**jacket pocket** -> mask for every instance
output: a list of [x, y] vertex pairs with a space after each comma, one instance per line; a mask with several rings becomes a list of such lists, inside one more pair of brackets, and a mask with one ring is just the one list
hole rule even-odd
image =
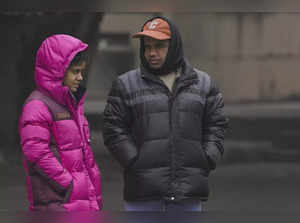
[[203, 147], [201, 142], [193, 140], [183, 140], [178, 143], [177, 147], [179, 151], [178, 152], [183, 154], [182, 159], [182, 165], [186, 167], [189, 167], [200, 168], [204, 170], [209, 171], [210, 170], [206, 153]]
[[135, 169], [135, 163], [136, 165], [138, 158], [138, 154], [137, 156], [130, 160], [129, 164], [128, 165], [125, 169], [126, 171], [130, 171]]
[[205, 163], [206, 171], [207, 169], [208, 173], [211, 171], [211, 167], [209, 162], [209, 158], [206, 152], [202, 146], [200, 146], [199, 151], [200, 149], [200, 154], [201, 152]]
[[61, 193], [55, 190], [49, 183], [49, 182], [38, 174], [33, 174], [32, 176], [31, 174], [32, 193], [35, 206], [51, 204], [49, 203], [54, 202], [59, 203], [63, 202], [64, 198], [64, 194], [62, 191]]
[[63, 203], [69, 203], [70, 201], [71, 196], [73, 192], [73, 179], [70, 185], [69, 185], [64, 198]]
[[86, 174], [83, 172], [77, 172], [73, 173], [73, 178], [72, 182], [65, 195], [64, 203], [69, 203], [76, 200], [89, 200], [89, 196], [88, 192], [89, 188], [88, 181]]

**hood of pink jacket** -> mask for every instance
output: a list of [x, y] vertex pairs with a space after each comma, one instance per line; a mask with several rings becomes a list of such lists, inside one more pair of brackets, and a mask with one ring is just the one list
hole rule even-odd
[[45, 40], [44, 40], [37, 53], [36, 59], [35, 72], [35, 81], [38, 89], [43, 92], [47, 94], [60, 104], [65, 106], [70, 98], [69, 88], [67, 86], [63, 86], [63, 82], [67, 69], [72, 61], [76, 54], [87, 49], [88, 45], [80, 40], [76, 38], [69, 35], [63, 34], [60, 34], [51, 36]]

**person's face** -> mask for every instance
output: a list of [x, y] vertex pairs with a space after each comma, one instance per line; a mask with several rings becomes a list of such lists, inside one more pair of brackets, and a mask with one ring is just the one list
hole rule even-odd
[[63, 82], [64, 85], [69, 87], [69, 88], [72, 92], [76, 92], [78, 89], [79, 85], [83, 79], [84, 75], [84, 73], [86, 66], [86, 62], [83, 62], [79, 65], [74, 65], [68, 68]]
[[169, 44], [169, 40], [158, 40], [148, 37], [144, 37], [144, 41], [145, 53], [144, 55], [149, 65], [152, 69], [158, 69], [162, 67], [165, 62], [168, 51]]

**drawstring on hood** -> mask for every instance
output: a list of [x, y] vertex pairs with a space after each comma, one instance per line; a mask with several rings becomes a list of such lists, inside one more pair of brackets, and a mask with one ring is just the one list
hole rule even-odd
[[[182, 41], [180, 33], [176, 25], [171, 22], [166, 18], [165, 17], [157, 16], [146, 21], [143, 26], [144, 27], [147, 23], [155, 19], [159, 18], [164, 20], [169, 24], [171, 31], [171, 38], [169, 44], [168, 52], [166, 58], [166, 60], [162, 67], [158, 69], [154, 69], [150, 67], [145, 57], [145, 55], [144, 38], [140, 38], [140, 57], [141, 63], [144, 68], [151, 73], [158, 75], [164, 75], [168, 74], [177, 70], [183, 65], [184, 59], [182, 44]], [[143, 27], [142, 29], [141, 31], [143, 31]]]

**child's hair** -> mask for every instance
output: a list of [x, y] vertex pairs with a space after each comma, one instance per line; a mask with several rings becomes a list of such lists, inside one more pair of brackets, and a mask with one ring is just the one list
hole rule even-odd
[[88, 54], [86, 50], [84, 51], [82, 51], [76, 54], [76, 55], [71, 62], [69, 66], [70, 67], [75, 65], [79, 65], [84, 62], [88, 62]]

